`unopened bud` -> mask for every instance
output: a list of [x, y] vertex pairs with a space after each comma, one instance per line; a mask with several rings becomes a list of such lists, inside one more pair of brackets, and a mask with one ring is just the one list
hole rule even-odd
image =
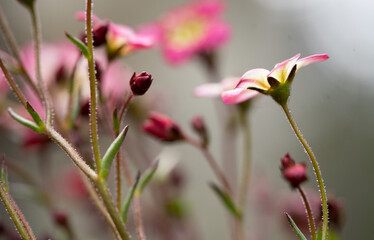
[[293, 188], [296, 188], [300, 186], [300, 184], [307, 180], [307, 174], [306, 165], [303, 163], [300, 164], [295, 162], [290, 156], [289, 154], [285, 155], [281, 160], [282, 164], [281, 171], [283, 175], [283, 176], [289, 183]]
[[[98, 47], [102, 45], [106, 44], [106, 35], [108, 31], [108, 24], [103, 24], [105, 25], [100, 25], [95, 27], [92, 32], [93, 40], [93, 45], [94, 47]], [[83, 43], [87, 44], [86, 34], [82, 34], [80, 38]]]
[[202, 140], [204, 145], [207, 145], [208, 141], [208, 135], [204, 120], [203, 119], [201, 116], [195, 116], [191, 121], [191, 125], [195, 132], [199, 134]]
[[166, 116], [158, 113], [152, 113], [149, 118], [143, 125], [143, 131], [144, 131], [153, 136], [163, 141], [170, 142], [181, 140], [184, 138], [179, 126], [173, 120]]
[[58, 211], [54, 213], [54, 220], [56, 224], [56, 225], [63, 226], [67, 226], [68, 222], [68, 219], [66, 214], [62, 212]]
[[141, 74], [136, 75], [135, 71], [132, 77], [131, 76], [130, 85], [131, 89], [134, 95], [142, 95], [146, 93], [146, 92], [149, 88], [153, 80], [152, 75], [149, 74], [145, 72], [139, 73]]

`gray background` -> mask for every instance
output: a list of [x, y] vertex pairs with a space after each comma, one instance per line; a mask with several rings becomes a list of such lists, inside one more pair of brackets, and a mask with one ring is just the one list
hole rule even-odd
[[[282, 61], [300, 52], [304, 56], [319, 53], [327, 53], [331, 57], [327, 62], [315, 64], [298, 72], [293, 85], [290, 108], [319, 160], [328, 191], [343, 199], [346, 207], [347, 217], [343, 233], [343, 239], [371, 239], [374, 233], [372, 216], [374, 212], [372, 188], [373, 180], [373, 155], [374, 112], [372, 107], [374, 86], [373, 75], [374, 38], [373, 31], [374, 16], [372, 12], [374, 5], [374, 1], [322, 0], [307, 1], [289, 0], [237, 0], [227, 2], [227, 11], [224, 18], [232, 25], [233, 33], [231, 41], [220, 52], [221, 73], [225, 76], [239, 76], [251, 68], [260, 67], [271, 69], [275, 63]], [[152, 88], [173, 99], [167, 106], [167, 112], [185, 126], [195, 113], [201, 113], [209, 123], [213, 138], [213, 152], [219, 153], [218, 131], [214, 130], [218, 126], [212, 100], [193, 98], [192, 93], [193, 88], [205, 82], [205, 73], [195, 60], [176, 68], [164, 64], [158, 49], [134, 54], [125, 61], [137, 71], [146, 70], [153, 74], [155, 80]], [[252, 183], [256, 184], [256, 176], [263, 174], [271, 178], [270, 183], [273, 187], [290, 191], [287, 186], [281, 179], [279, 171], [279, 158], [289, 151], [297, 161], [306, 161], [306, 157], [279, 108], [269, 97], [262, 96], [254, 102], [251, 118], [253, 133], [253, 156], [254, 162]], [[193, 216], [199, 226], [205, 239], [225, 239], [221, 236], [226, 232], [224, 213], [215, 197], [203, 183], [213, 179], [209, 169], [196, 158], [201, 158], [199, 153], [190, 147], [182, 145], [167, 148], [177, 152], [188, 172], [189, 181], [188, 190], [188, 199], [194, 210]], [[134, 26], [151, 21], [159, 16], [172, 6], [185, 1], [152, 1], [140, 0], [134, 1], [102, 0], [94, 3], [94, 11], [98, 16], [111, 19], [116, 22]], [[81, 23], [77, 23], [73, 17], [75, 12], [84, 9], [84, 1], [37, 0], [44, 39], [50, 41], [64, 38], [64, 30], [77, 35], [83, 27]], [[30, 40], [29, 19], [28, 13], [14, 0], [2, 0], [1, 5], [19, 42], [26, 43]], [[1, 152], [5, 152], [7, 147], [4, 142], [0, 147]], [[310, 187], [316, 187], [313, 180], [308, 183]], [[249, 231], [253, 228], [248, 222]]]

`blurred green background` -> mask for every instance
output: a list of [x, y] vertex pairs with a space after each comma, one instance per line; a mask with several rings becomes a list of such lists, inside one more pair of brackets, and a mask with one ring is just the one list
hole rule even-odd
[[[218, 53], [222, 76], [240, 76], [249, 69], [260, 67], [271, 69], [273, 65], [299, 53], [304, 57], [318, 53], [327, 53], [331, 57], [328, 61], [312, 65], [298, 72], [293, 84], [290, 106], [295, 118], [319, 160], [328, 192], [342, 199], [346, 209], [346, 219], [342, 235], [344, 239], [372, 239], [373, 233], [374, 195], [371, 190], [374, 183], [374, 154], [373, 150], [374, 136], [374, 93], [373, 64], [374, 51], [373, 16], [374, 1], [366, 0], [319, 0], [309, 1], [287, 0], [236, 0], [227, 2], [225, 19], [231, 24], [233, 32], [232, 40]], [[218, 122], [214, 108], [214, 100], [193, 98], [192, 89], [206, 81], [206, 73], [196, 60], [177, 67], [171, 67], [163, 60], [159, 50], [141, 51], [127, 58], [125, 62], [139, 72], [144, 70], [155, 76], [151, 91], [157, 91], [165, 95], [167, 113], [183, 125], [188, 127], [189, 119], [197, 113], [206, 118], [212, 137], [212, 149], [217, 157], [220, 153]], [[252, 185], [256, 185], [258, 179], [266, 175], [272, 188], [289, 193], [290, 189], [281, 178], [279, 170], [279, 160], [287, 151], [298, 161], [308, 161], [306, 156], [290, 128], [281, 110], [269, 97], [261, 96], [254, 101], [251, 114], [254, 165], [252, 169]], [[175, 152], [186, 169], [188, 180], [188, 200], [193, 211], [193, 218], [204, 239], [223, 239], [227, 231], [224, 211], [206, 183], [215, 179], [197, 150], [185, 145], [167, 146], [168, 151]], [[158, 18], [168, 9], [186, 1], [174, 0], [150, 1], [96, 0], [94, 6], [94, 13], [100, 17], [134, 27]], [[77, 35], [83, 30], [83, 25], [74, 19], [74, 13], [84, 9], [84, 1], [37, 0], [42, 27], [43, 40], [52, 41], [64, 38], [64, 30]], [[0, 0], [1, 6], [20, 44], [30, 42], [30, 22], [28, 13], [14, 0]], [[12, 136], [1, 135], [0, 152], [16, 158], [25, 158], [27, 154], [9, 149]], [[248, 223], [248, 232], [255, 231], [254, 217]], [[308, 187], [317, 189], [311, 171]], [[40, 213], [31, 209], [25, 211], [26, 216]], [[31, 226], [40, 229], [37, 221], [31, 220]], [[63, 153], [57, 159], [67, 162]], [[1, 217], [8, 218], [2, 209]], [[256, 209], [254, 203], [248, 213]], [[273, 199], [275, 205], [279, 199]], [[268, 231], [273, 231], [269, 225]]]

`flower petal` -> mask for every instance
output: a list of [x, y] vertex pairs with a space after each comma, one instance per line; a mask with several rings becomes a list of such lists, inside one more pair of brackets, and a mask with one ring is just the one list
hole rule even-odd
[[315, 54], [317, 55], [313, 55], [300, 59], [296, 62], [297, 66], [297, 70], [303, 67], [315, 62], [319, 62], [327, 60], [330, 57], [326, 54]]
[[276, 64], [272, 71], [268, 74], [268, 77], [272, 77], [279, 81], [280, 83], [284, 83], [286, 82], [291, 71], [294, 65], [296, 64], [297, 60], [300, 56], [300, 54], [295, 55], [295, 56], [280, 63]]
[[256, 96], [256, 95], [260, 93], [254, 90], [239, 88], [237, 88], [235, 89], [223, 92], [221, 95], [221, 97], [224, 103], [227, 104], [235, 104], [243, 102], [247, 100]]
[[209, 83], [196, 87], [194, 90], [194, 96], [199, 97], [204, 97], [208, 98], [213, 97], [219, 97], [223, 90], [224, 90], [222, 85], [219, 83]]
[[267, 76], [269, 73], [269, 71], [265, 69], [259, 68], [255, 69], [253, 69], [246, 72], [241, 78], [241, 79], [238, 84], [235, 88], [245, 88], [243, 89], [254, 88], [263, 90], [267, 91], [270, 87], [269, 83], [267, 81]]

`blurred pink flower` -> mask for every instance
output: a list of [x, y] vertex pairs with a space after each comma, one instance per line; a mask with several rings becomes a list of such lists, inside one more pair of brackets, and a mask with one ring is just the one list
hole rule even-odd
[[239, 103], [241, 98], [237, 98], [238, 93], [243, 93], [247, 91], [256, 90], [264, 94], [271, 95], [273, 90], [278, 88], [280, 86], [291, 83], [293, 79], [295, 74], [300, 68], [308, 65], [315, 62], [325, 61], [330, 57], [326, 54], [321, 54], [309, 56], [305, 58], [299, 59], [300, 55], [299, 53], [293, 57], [275, 65], [275, 67], [270, 71], [262, 68], [258, 68], [247, 71], [241, 78], [235, 89], [225, 92], [222, 96], [222, 100], [227, 104]]
[[223, 1], [217, 0], [203, 0], [196, 1], [179, 6], [166, 13], [162, 18], [154, 23], [144, 26], [141, 31], [154, 37], [162, 49], [165, 57], [167, 61], [173, 64], [181, 63], [197, 54], [212, 51], [221, 46], [227, 41], [230, 35], [230, 26], [219, 18], [224, 9]]
[[[135, 32], [133, 29], [125, 25], [117, 24], [106, 20], [102, 20], [96, 16], [93, 16], [92, 18], [94, 26], [94, 30], [104, 25], [108, 25], [108, 29], [106, 33], [107, 49], [109, 58], [113, 58], [117, 56], [124, 56], [128, 54], [137, 50], [151, 48], [154, 44], [154, 39], [150, 36]], [[76, 19], [81, 21], [85, 20], [85, 12], [78, 12], [76, 15]]]
[[235, 90], [235, 92], [226, 97], [225, 95], [227, 91], [233, 89], [238, 83], [240, 79], [236, 77], [230, 77], [232, 78], [227, 78], [222, 81], [219, 83], [210, 83], [204, 84], [194, 89], [194, 95], [198, 97], [208, 97], [206, 98], [215, 97], [219, 97], [221, 96], [226, 99], [226, 104], [238, 103], [243, 102], [254, 97], [258, 94], [258, 92], [253, 90], [243, 90], [241, 89]]

